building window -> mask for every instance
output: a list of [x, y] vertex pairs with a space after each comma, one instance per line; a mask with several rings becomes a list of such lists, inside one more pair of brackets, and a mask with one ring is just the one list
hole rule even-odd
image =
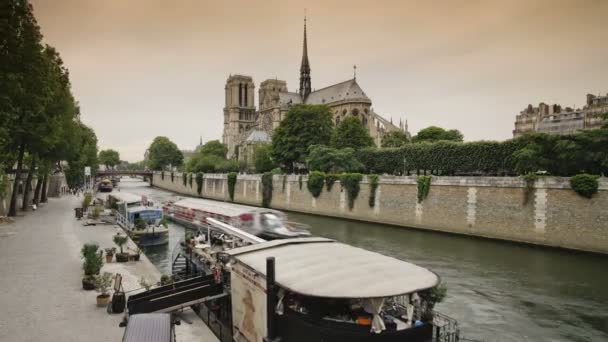
[[347, 114], [347, 110], [345, 109], [342, 111], [342, 115], [345, 116]]
[[362, 122], [363, 126], [367, 128], [368, 122], [368, 120], [366, 116], [362, 116]]
[[339, 125], [340, 121], [340, 117], [338, 117], [340, 116], [336, 117], [335, 122], [336, 126]]
[[355, 108], [356, 109], [353, 109], [351, 113], [352, 113], [353, 116], [358, 116], [359, 114], [359, 110]]

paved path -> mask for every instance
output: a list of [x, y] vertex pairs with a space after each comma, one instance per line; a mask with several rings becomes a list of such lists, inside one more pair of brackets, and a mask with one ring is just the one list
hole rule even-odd
[[[79, 252], [83, 242], [96, 241], [101, 248], [113, 247], [112, 237], [117, 231], [116, 226], [96, 226], [84, 227], [81, 221], [75, 220], [73, 210], [82, 198], [68, 196], [61, 199], [51, 199], [37, 211], [18, 218], [15, 223], [0, 225], [0, 341], [120, 341], [124, 330], [117, 326], [123, 315], [109, 315], [104, 308], [97, 308], [95, 303], [97, 292], [82, 290], [81, 279], [83, 274]], [[121, 264], [113, 263], [104, 265], [102, 272], [119, 272], [123, 275], [126, 291], [139, 287], [138, 280], [143, 276], [152, 281], [158, 281], [160, 274], [152, 264], [142, 255], [142, 261]], [[185, 340], [196, 340], [201, 341], [201, 337], [191, 339], [187, 331], [193, 328], [200, 329], [201, 320], [193, 325], [183, 324], [178, 329]]]

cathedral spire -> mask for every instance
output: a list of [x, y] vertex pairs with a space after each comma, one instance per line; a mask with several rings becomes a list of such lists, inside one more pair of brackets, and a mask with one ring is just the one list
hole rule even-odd
[[303, 52], [301, 65], [300, 72], [300, 95], [303, 100], [311, 93], [310, 67], [308, 58], [307, 49], [307, 43], [306, 20], [306, 15], [304, 18], [304, 27]]

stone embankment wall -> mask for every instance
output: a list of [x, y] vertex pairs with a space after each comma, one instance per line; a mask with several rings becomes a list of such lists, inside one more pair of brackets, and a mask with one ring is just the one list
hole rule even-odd
[[[366, 178], [360, 183], [361, 189], [355, 202], [353, 210], [349, 210], [346, 192], [337, 180], [329, 193], [325, 187], [319, 198], [314, 198], [307, 189], [307, 178], [303, 175], [301, 189], [299, 183], [299, 176], [290, 176], [274, 175], [271, 207], [278, 209], [438, 231], [602, 253], [608, 253], [608, 178], [600, 178], [600, 191], [590, 199], [579, 196], [570, 187], [568, 178], [551, 177], [541, 178], [529, 189], [521, 178], [501, 177], [433, 177], [428, 197], [418, 204], [416, 177], [380, 177], [373, 208], [369, 204], [370, 186]], [[159, 172], [153, 176], [153, 186], [187, 195], [225, 201], [229, 200], [227, 179], [225, 174], [205, 174], [200, 197], [194, 178], [191, 187], [188, 181], [184, 187], [181, 174], [176, 173], [172, 182], [170, 174], [166, 173], [163, 180]], [[262, 183], [260, 175], [239, 175], [235, 188], [234, 200], [238, 203], [260, 206], [262, 201]]]
[[[47, 197], [58, 197], [67, 191], [67, 183], [65, 179], [65, 176], [62, 172], [49, 177], [47, 188]], [[6, 175], [8, 179], [7, 187], [4, 192], [4, 196], [0, 198], [0, 216], [5, 216], [9, 210], [12, 191], [14, 180], [14, 174]], [[30, 206], [33, 202], [33, 196], [37, 181], [37, 177], [35, 175], [32, 179], [30, 201]], [[19, 210], [21, 209], [23, 196], [22, 194], [18, 194], [17, 201]], [[28, 173], [23, 173], [22, 178], [24, 183]]]

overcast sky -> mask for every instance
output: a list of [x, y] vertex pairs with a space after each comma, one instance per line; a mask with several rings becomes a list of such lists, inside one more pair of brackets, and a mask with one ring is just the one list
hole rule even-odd
[[398, 122], [400, 118], [407, 119], [412, 133], [430, 125], [459, 129], [467, 140], [503, 140], [511, 137], [515, 115], [529, 103], [559, 103], [565, 106], [583, 107], [586, 93], [608, 93], [608, 0], [413, 1], [347, 0], [343, 1], [163, 0], [33, 0], [34, 10], [47, 43], [57, 47], [70, 71], [74, 94], [81, 105], [83, 121], [96, 131], [101, 149], [112, 148], [119, 151], [122, 159], [132, 161], [142, 160], [144, 151], [155, 136], [167, 136], [183, 149], [193, 149], [202, 135], [203, 140], [221, 139], [223, 119], [224, 85], [229, 74], [241, 73], [252, 76], [256, 84], [256, 104], [259, 83], [268, 78], [286, 79], [290, 91], [297, 89], [301, 57], [304, 5], [308, 14], [308, 44], [313, 88], [321, 88], [351, 78], [356, 64], [358, 82], [372, 100], [375, 111]]

